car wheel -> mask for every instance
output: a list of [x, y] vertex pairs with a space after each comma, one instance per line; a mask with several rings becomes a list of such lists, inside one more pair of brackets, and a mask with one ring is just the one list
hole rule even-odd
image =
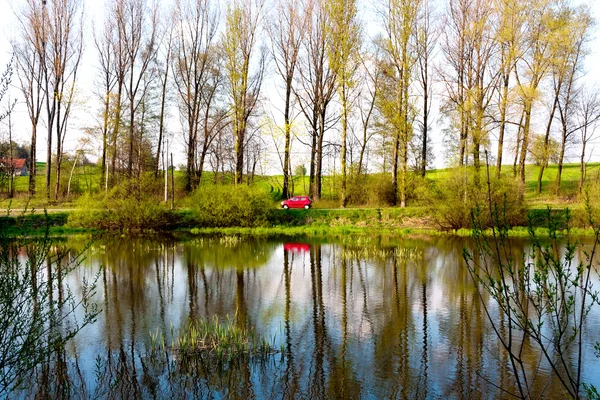
[[308, 210], [310, 208], [310, 204], [309, 206], [308, 204], [303, 207]]
[[289, 206], [288, 205], [283, 205], [283, 209], [287, 209], [285, 210], [289, 209]]

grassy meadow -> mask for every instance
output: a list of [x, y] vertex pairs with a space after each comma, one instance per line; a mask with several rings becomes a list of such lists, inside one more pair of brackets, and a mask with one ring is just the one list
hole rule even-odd
[[[248, 229], [279, 226], [297, 227], [309, 225], [314, 227], [340, 229], [347, 227], [390, 229], [420, 228], [425, 229], [457, 230], [470, 227], [470, 213], [476, 204], [484, 203], [487, 196], [485, 184], [477, 185], [473, 183], [474, 172], [468, 168], [430, 170], [424, 179], [416, 176], [409, 177], [408, 207], [404, 209], [390, 206], [389, 195], [391, 186], [389, 174], [373, 174], [349, 181], [348, 186], [351, 201], [346, 209], [340, 209], [341, 176], [324, 176], [322, 180], [322, 197], [313, 204], [313, 210], [283, 212], [278, 209], [282, 187], [282, 176], [256, 176], [250, 184], [237, 188], [231, 184], [232, 176], [205, 172], [198, 190], [190, 194], [185, 194], [185, 173], [179, 170], [174, 171], [175, 185], [174, 210], [170, 210], [172, 201], [164, 203], [164, 178], [147, 174], [134, 183], [122, 181], [104, 195], [101, 184], [100, 169], [93, 164], [73, 168], [65, 164], [61, 186], [64, 194], [57, 200], [53, 199], [54, 181], [49, 201], [45, 192], [45, 163], [37, 163], [36, 196], [29, 198], [27, 191], [29, 177], [15, 177], [15, 196], [9, 200], [7, 185], [0, 185], [0, 210], [45, 209], [51, 213], [66, 212], [71, 216], [57, 219], [77, 229], [84, 228], [137, 230], [141, 229], [161, 230], [175, 227], [228, 228], [238, 227]], [[503, 193], [509, 194], [511, 225], [520, 226], [527, 224], [527, 216], [550, 207], [556, 210], [570, 209], [582, 214], [584, 210], [582, 198], [578, 192], [580, 172], [578, 164], [568, 164], [563, 167], [561, 192], [557, 195], [556, 188], [557, 165], [551, 165], [545, 169], [542, 192], [537, 194], [537, 179], [539, 167], [528, 165], [524, 188], [514, 178], [512, 166], [504, 166], [501, 180], [493, 182], [495, 201], [502, 202]], [[309, 176], [295, 176], [291, 185], [294, 195], [308, 195]], [[600, 162], [587, 166], [587, 182], [594, 188], [600, 188]], [[585, 217], [577, 215], [578, 225], [585, 226]], [[481, 171], [481, 180], [485, 183], [485, 172]], [[496, 176], [493, 167], [490, 175]]]

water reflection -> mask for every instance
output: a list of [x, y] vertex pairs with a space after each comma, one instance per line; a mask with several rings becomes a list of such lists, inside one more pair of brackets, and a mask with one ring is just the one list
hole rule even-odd
[[[505, 356], [496, 344], [472, 281], [462, 260], [462, 248], [470, 245], [467, 239], [429, 238], [398, 240], [382, 237], [346, 239], [331, 243], [312, 241], [288, 243], [226, 236], [183, 241], [106, 239], [93, 244], [85, 264], [65, 280], [75, 291], [81, 278], [90, 278], [104, 264], [97, 299], [104, 311], [95, 325], [87, 327], [56, 359], [41, 367], [33, 387], [22, 392], [23, 396], [59, 397], [66, 396], [121, 398], [172, 397], [293, 398], [494, 398], [506, 396], [496, 387], [515, 392]], [[184, 366], [172, 352], [151, 353], [149, 336], [157, 331], [165, 335], [169, 344], [173, 334], [187, 325], [190, 318], [234, 318], [237, 324], [252, 327], [282, 351], [266, 360], [242, 359], [218, 366], [206, 359]], [[529, 367], [536, 372], [536, 390], [547, 395], [561, 389], [535, 356], [534, 349], [525, 349], [530, 352]], [[585, 354], [584, 381], [600, 386], [599, 362], [589, 350]], [[588, 323], [588, 333], [600, 328], [599, 315], [593, 314]], [[66, 245], [73, 250], [82, 249], [85, 243], [72, 240]], [[515, 241], [512, 248], [524, 249], [526, 243]]]

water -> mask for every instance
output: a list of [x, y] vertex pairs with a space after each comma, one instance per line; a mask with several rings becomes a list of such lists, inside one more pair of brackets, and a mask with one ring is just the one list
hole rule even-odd
[[[69, 276], [66, 283], [79, 297], [82, 278], [93, 279], [102, 266], [94, 299], [103, 310], [95, 324], [85, 327], [68, 346], [65, 356], [49, 368], [62, 378], [47, 382], [42, 379], [20, 393], [24, 397], [48, 393], [87, 398], [356, 398], [490, 398], [509, 397], [497, 387], [516, 392], [506, 356], [501, 351], [462, 257], [463, 248], [472, 246], [470, 239], [420, 237], [409, 239], [374, 237], [292, 241], [229, 237], [178, 239], [161, 238], [149, 239], [116, 238], [96, 240], [88, 250], [85, 262]], [[245, 359], [230, 364], [181, 366], [175, 356], [163, 361], [149, 354], [152, 333], [160, 332], [168, 338], [192, 319], [217, 317], [253, 327], [257, 333], [270, 341], [279, 352], [262, 360]], [[598, 308], [589, 316], [584, 352], [583, 380], [600, 388], [600, 360], [594, 356], [593, 342], [599, 340], [600, 317]], [[559, 383], [531, 345], [524, 350], [528, 369], [536, 372], [533, 387], [544, 397], [563, 396]], [[84, 241], [71, 239], [56, 245], [77, 252], [84, 249]], [[528, 248], [525, 241], [515, 239], [510, 245], [518, 254]], [[483, 300], [495, 310], [488, 296]]]

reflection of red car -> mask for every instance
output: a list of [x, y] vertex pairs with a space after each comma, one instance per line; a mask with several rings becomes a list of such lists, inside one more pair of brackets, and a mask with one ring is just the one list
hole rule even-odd
[[309, 209], [311, 206], [312, 202], [310, 198], [306, 196], [295, 196], [291, 198], [281, 202], [281, 207], [285, 209], [292, 208], [302, 208]]
[[306, 243], [284, 243], [283, 245], [284, 251], [299, 252], [297, 253], [304, 252], [309, 252], [310, 250], [310, 245]]

